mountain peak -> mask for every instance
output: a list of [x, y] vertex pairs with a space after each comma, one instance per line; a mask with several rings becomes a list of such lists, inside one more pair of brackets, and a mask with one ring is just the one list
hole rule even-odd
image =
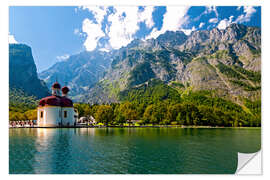
[[182, 44], [186, 41], [188, 37], [184, 32], [180, 31], [167, 31], [163, 34], [162, 34], [157, 37], [157, 41], [162, 45], [169, 46], [167, 45], [172, 46], [178, 46]]

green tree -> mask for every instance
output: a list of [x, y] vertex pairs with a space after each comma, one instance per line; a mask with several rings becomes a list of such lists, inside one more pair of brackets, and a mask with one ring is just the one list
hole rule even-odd
[[176, 118], [176, 122], [180, 125], [185, 125], [185, 120], [181, 117], [181, 113], [178, 113], [177, 117]]
[[28, 120], [37, 120], [37, 110], [35, 109], [33, 110], [29, 110], [25, 112], [25, 116], [26, 116]]
[[138, 114], [134, 105], [133, 105], [129, 102], [125, 102], [121, 104], [119, 108], [119, 110], [122, 115], [123, 117], [124, 115], [125, 120], [132, 120], [137, 119], [138, 115]]
[[112, 123], [113, 111], [113, 110], [111, 106], [107, 105], [100, 105], [97, 110], [95, 114], [95, 118], [97, 122], [99, 122], [103, 123], [107, 126], [111, 121]]

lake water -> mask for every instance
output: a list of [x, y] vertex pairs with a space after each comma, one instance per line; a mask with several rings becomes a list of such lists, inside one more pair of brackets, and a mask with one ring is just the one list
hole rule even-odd
[[121, 174], [175, 174], [192, 173], [199, 174], [203, 173], [220, 174], [235, 173], [237, 166], [237, 152], [248, 153], [257, 152], [261, 147], [261, 128], [241, 128], [237, 129], [229, 128], [219, 128], [215, 129], [199, 128], [106, 128], [79, 128], [75, 129], [33, 128], [17, 128], [9, 130], [9, 173], [14, 174], [36, 173], [47, 174]]

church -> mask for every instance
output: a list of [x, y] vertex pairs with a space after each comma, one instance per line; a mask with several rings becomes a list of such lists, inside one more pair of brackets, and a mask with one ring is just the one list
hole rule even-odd
[[[49, 96], [41, 99], [38, 106], [37, 113], [37, 123], [38, 127], [51, 127], [74, 126], [76, 121], [77, 114], [73, 106], [73, 104], [72, 100], [68, 98], [69, 87], [65, 86], [61, 89], [60, 83], [56, 82], [52, 85], [52, 96]], [[61, 96], [61, 92], [62, 90], [62, 94]]]

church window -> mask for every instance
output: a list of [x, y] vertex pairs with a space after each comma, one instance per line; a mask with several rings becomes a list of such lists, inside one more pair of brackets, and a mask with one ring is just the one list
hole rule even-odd
[[43, 118], [43, 111], [41, 111], [40, 114], [40, 118]]
[[64, 118], [68, 117], [67, 116], [67, 111], [64, 111]]

